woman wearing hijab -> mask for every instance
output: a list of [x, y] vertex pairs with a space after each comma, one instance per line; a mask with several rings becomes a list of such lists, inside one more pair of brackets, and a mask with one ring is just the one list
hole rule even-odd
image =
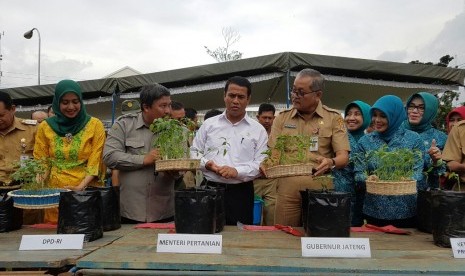
[[443, 132], [433, 128], [432, 123], [437, 115], [439, 103], [438, 99], [433, 95], [427, 92], [419, 92], [411, 96], [406, 102], [407, 119], [403, 122], [402, 127], [406, 129], [411, 130], [419, 134], [425, 147], [424, 157], [425, 161], [423, 170], [425, 177], [423, 180], [422, 186], [426, 185], [431, 188], [439, 188], [439, 176], [445, 173], [446, 169], [445, 163], [441, 160], [441, 152], [444, 148], [448, 136]]
[[[104, 174], [102, 163], [102, 155], [105, 139], [105, 133], [103, 125], [99, 119], [89, 116], [86, 112], [83, 102], [81, 90], [79, 84], [71, 80], [62, 80], [56, 86], [52, 105], [55, 116], [46, 119], [44, 123], [40, 124], [38, 128], [34, 150], [34, 159], [48, 158], [51, 162], [51, 166], [49, 174], [49, 187], [60, 188], [68, 188], [74, 190], [83, 190], [89, 185], [96, 185], [100, 180], [100, 176]], [[46, 209], [45, 216], [45, 222], [57, 223], [58, 213], [57, 208]]]
[[[359, 226], [363, 224], [363, 217], [362, 212], [365, 189], [361, 187], [354, 185], [354, 167], [352, 153], [349, 157], [349, 164], [345, 168], [332, 170], [332, 174], [334, 179], [334, 187], [336, 191], [346, 192], [351, 193], [351, 210], [352, 226]], [[345, 109], [344, 121], [347, 129], [351, 149], [356, 148], [359, 140], [364, 134], [364, 130], [370, 125], [371, 120], [369, 112], [370, 110], [370, 105], [362, 101], [353, 101]]]
[[[390, 151], [402, 148], [420, 152], [422, 157], [417, 160], [414, 166], [414, 172], [413, 179], [417, 180], [417, 189], [423, 189], [427, 188], [420, 186], [423, 176], [422, 172], [424, 160], [423, 159], [424, 147], [419, 134], [401, 127], [402, 123], [407, 118], [403, 104], [399, 97], [391, 95], [386, 95], [377, 100], [370, 110], [371, 119], [374, 126], [374, 132], [365, 135], [359, 140], [356, 148], [352, 154], [355, 156], [354, 169], [356, 185], [365, 186], [366, 176], [375, 170], [379, 164], [374, 156], [367, 155], [370, 151], [377, 150], [384, 146]], [[380, 226], [390, 225], [389, 224], [399, 227], [415, 227], [416, 205], [416, 195], [400, 195], [392, 196], [378, 195], [367, 193], [365, 196], [363, 211], [364, 216], [368, 223]]]
[[465, 106], [461, 106], [454, 109], [451, 112], [450, 111], [446, 117], [446, 123], [447, 131], [449, 134], [451, 130], [454, 125], [460, 121], [464, 120], [465, 118]]

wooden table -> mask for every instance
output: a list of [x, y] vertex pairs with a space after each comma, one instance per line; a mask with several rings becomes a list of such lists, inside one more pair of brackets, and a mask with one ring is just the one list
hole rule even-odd
[[114, 231], [104, 232], [103, 238], [90, 242], [85, 243], [82, 250], [46, 250], [24, 251], [19, 251], [20, 244], [22, 235], [39, 235], [56, 234], [56, 229], [38, 229], [25, 226], [20, 230], [4, 233], [0, 233], [0, 267], [7, 270], [28, 269], [35, 268], [39, 269], [46, 268], [60, 268], [68, 266], [74, 266], [77, 259], [86, 255], [93, 251], [106, 245], [123, 236], [132, 229], [127, 227]]
[[301, 245], [300, 238], [280, 231], [266, 232], [258, 232], [240, 231], [236, 227], [228, 226], [221, 234], [223, 238], [223, 251], [222, 255], [208, 254], [188, 254], [156, 253], [157, 233], [168, 233], [168, 230], [140, 229], [130, 231], [123, 237], [77, 260], [77, 266], [81, 275], [132, 275], [136, 273], [142, 275], [227, 275], [279, 275], [298, 274], [307, 275], [311, 273], [334, 275], [347, 273], [358, 274], [400, 275], [404, 274], [443, 275], [463, 275], [465, 271], [465, 260], [454, 259], [451, 249], [438, 247], [433, 244], [431, 235], [412, 230], [414, 234], [407, 236], [379, 233], [351, 233], [352, 237], [366, 237], [370, 239], [372, 254], [372, 259], [309, 258], [301, 257]]

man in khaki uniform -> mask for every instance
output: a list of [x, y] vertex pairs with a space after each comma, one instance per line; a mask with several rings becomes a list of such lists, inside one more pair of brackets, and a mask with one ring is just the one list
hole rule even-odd
[[[263, 176], [254, 180], [254, 193], [262, 198], [264, 202], [263, 211], [263, 216], [262, 225], [274, 225], [275, 208], [276, 198], [276, 187], [277, 179], [268, 179]], [[257, 117], [258, 122], [264, 127], [267, 132], [268, 136], [269, 136], [271, 132], [271, 128], [275, 117], [275, 108], [272, 104], [264, 103], [259, 106]]]
[[301, 197], [299, 191], [307, 189], [322, 189], [321, 185], [312, 179], [314, 177], [329, 174], [332, 168], [343, 168], [348, 164], [350, 147], [347, 133], [342, 116], [338, 111], [324, 106], [321, 102], [324, 86], [324, 79], [320, 72], [312, 69], [304, 69], [297, 74], [292, 89], [291, 96], [293, 107], [280, 113], [274, 120], [268, 146], [272, 149], [276, 142], [277, 137], [281, 135], [308, 135], [313, 137], [313, 143], [308, 152], [313, 164], [313, 173], [309, 172], [309, 176], [299, 176], [279, 178], [277, 184], [277, 197], [275, 219], [275, 223], [293, 226], [301, 226]]
[[[12, 189], [8, 187], [12, 180], [10, 176], [14, 171], [14, 166], [20, 162], [21, 154], [25, 157], [32, 157], [35, 140], [35, 136], [37, 129], [37, 121], [33, 120], [24, 120], [16, 117], [15, 114], [16, 109], [9, 94], [0, 91], [0, 193], [9, 191]], [[43, 222], [43, 211], [32, 210], [24, 213], [24, 217], [23, 224], [33, 224]], [[23, 138], [24, 143], [20, 142]]]
[[[122, 115], [139, 112], [141, 110], [139, 101], [134, 99], [130, 99], [132, 100], [124, 100], [121, 105], [121, 111]], [[112, 186], [119, 186], [119, 170], [115, 169], [111, 169], [111, 182]]]
[[457, 173], [460, 177], [460, 182], [465, 184], [465, 119], [455, 124], [452, 128], [448, 136], [442, 155], [442, 159], [447, 162], [447, 166], [450, 171]]
[[164, 172], [155, 173], [154, 161], [160, 158], [158, 149], [153, 149], [154, 134], [149, 128], [151, 123], [158, 118], [169, 116], [171, 102], [169, 90], [164, 86], [157, 84], [143, 87], [140, 93], [140, 105], [141, 111], [120, 116], [109, 131], [103, 153], [103, 161], [110, 169], [119, 169], [120, 201], [122, 223], [159, 222], [173, 221], [174, 212], [174, 181], [177, 174]]

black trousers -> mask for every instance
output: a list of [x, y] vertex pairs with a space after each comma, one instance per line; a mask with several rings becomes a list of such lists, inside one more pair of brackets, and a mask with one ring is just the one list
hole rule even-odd
[[236, 184], [229, 184], [209, 181], [204, 179], [201, 185], [205, 185], [211, 187], [223, 187], [225, 190], [224, 201], [225, 209], [226, 225], [237, 225], [238, 221], [244, 224], [250, 225], [253, 224], [254, 191], [253, 182], [254, 181], [250, 181]]

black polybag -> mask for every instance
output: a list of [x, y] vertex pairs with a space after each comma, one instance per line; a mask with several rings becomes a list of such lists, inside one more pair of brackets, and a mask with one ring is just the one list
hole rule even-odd
[[432, 201], [432, 194], [439, 190], [433, 190], [427, 189], [429, 190], [419, 190], [417, 196], [417, 227], [420, 231], [428, 233], [432, 233], [432, 208], [433, 210]]
[[461, 192], [440, 190], [432, 195], [433, 201], [433, 210], [432, 214], [433, 218], [432, 223], [432, 230], [434, 243], [439, 246], [444, 247], [451, 247], [450, 238], [465, 238], [465, 193]]
[[301, 196], [301, 215], [302, 223], [305, 233], [307, 230], [307, 222], [308, 204], [308, 191], [306, 190], [300, 190], [299, 192]]
[[121, 227], [120, 204], [120, 197], [119, 186], [112, 187], [111, 185], [107, 187], [89, 187], [85, 190], [94, 191], [99, 191], [102, 199], [103, 211], [103, 231], [109, 231], [118, 229]]
[[7, 232], [20, 229], [23, 223], [23, 213], [22, 209], [16, 208], [14, 206], [13, 198], [8, 196], [5, 192], [5, 194], [0, 194], [0, 232]]
[[59, 212], [57, 231], [58, 234], [85, 234], [85, 241], [89, 242], [100, 238], [103, 236], [102, 199], [100, 192], [95, 190], [96, 191], [69, 191], [60, 193]]
[[214, 234], [216, 229], [215, 204], [216, 191], [209, 189], [191, 188], [175, 191], [175, 228], [177, 233], [200, 234]]
[[308, 190], [308, 196], [307, 225], [306, 235], [313, 237], [349, 237], [350, 233], [351, 217], [350, 218], [351, 198], [350, 193], [329, 191]]
[[201, 188], [208, 190], [213, 190], [215, 194], [214, 193], [215, 205], [215, 215], [216, 219], [215, 228], [215, 232], [218, 233], [222, 231], [226, 222], [225, 210], [224, 201], [225, 188], [220, 186], [214, 187], [210, 186], [206, 186]]

